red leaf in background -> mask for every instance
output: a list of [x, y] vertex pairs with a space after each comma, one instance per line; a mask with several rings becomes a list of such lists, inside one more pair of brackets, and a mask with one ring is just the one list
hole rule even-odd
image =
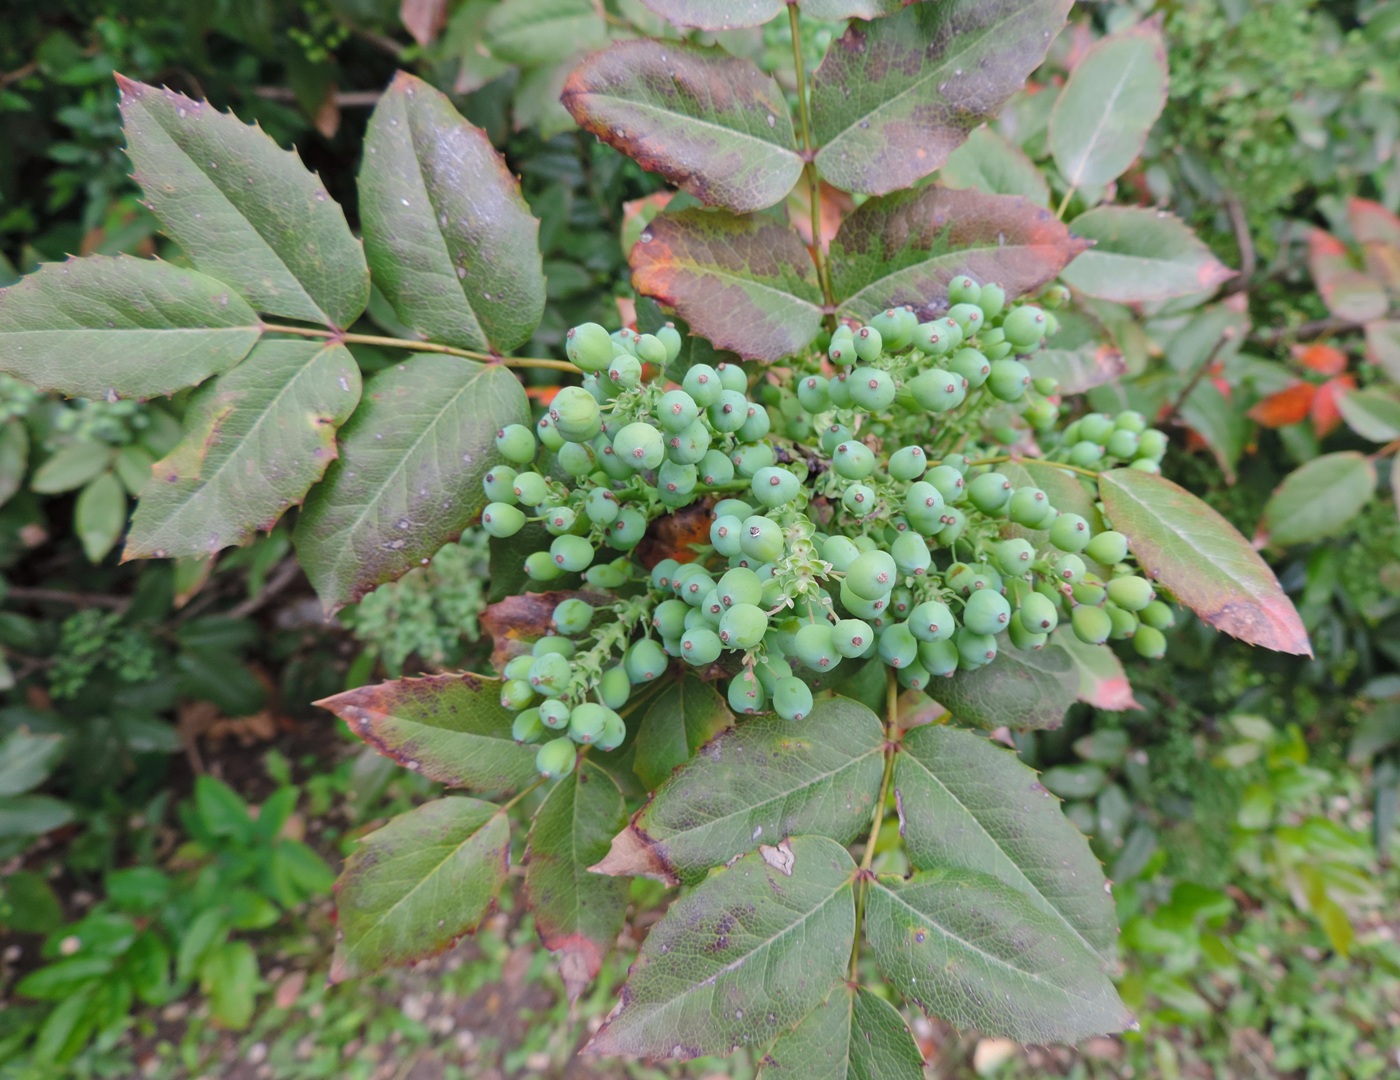
[[1400, 247], [1400, 219], [1380, 203], [1370, 200], [1353, 197], [1348, 204], [1348, 217], [1357, 242], [1364, 244], [1379, 243]]
[[1348, 375], [1343, 375], [1332, 379], [1316, 389], [1311, 406], [1311, 414], [1314, 430], [1319, 437], [1324, 437], [1332, 432], [1341, 422], [1341, 415], [1337, 405], [1337, 398], [1356, 387], [1355, 377]]
[[1341, 374], [1347, 367], [1348, 359], [1345, 353], [1333, 346], [1321, 344], [1295, 345], [1292, 350], [1294, 357], [1302, 366], [1324, 375], [1333, 376]]
[[1342, 242], [1323, 230], [1314, 228], [1309, 235], [1308, 267], [1329, 310], [1336, 318], [1361, 322], [1384, 316], [1389, 303], [1380, 284], [1358, 268]]
[[1314, 384], [1301, 381], [1263, 399], [1249, 411], [1248, 416], [1265, 427], [1275, 429], [1301, 422], [1309, 416], [1317, 389]]

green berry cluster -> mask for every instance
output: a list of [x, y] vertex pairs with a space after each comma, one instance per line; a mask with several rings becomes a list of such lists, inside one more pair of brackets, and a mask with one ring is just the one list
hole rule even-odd
[[[593, 601], [573, 596], [553, 609], [552, 633], [506, 664], [501, 694], [521, 742], [542, 741], [537, 766], [551, 777], [572, 769], [578, 744], [614, 749], [626, 736], [621, 709], [675, 659], [728, 682], [728, 702], [739, 713], [772, 710], [799, 721], [840, 664], [878, 657], [907, 689], [991, 663], [1003, 648], [1039, 649], [1062, 622], [1087, 644], [1129, 639], [1143, 657], [1163, 656], [1174, 615], [1132, 563], [1127, 537], [1103, 525], [1091, 466], [1156, 469], [1167, 443], [1139, 414], [1087, 415], [1058, 431], [1062, 408], [1054, 378], [1033, 377], [1031, 367], [1065, 297], [1051, 289], [1036, 304], [1009, 302], [1001, 287], [961, 277], [950, 283], [948, 312], [921, 323], [910, 308], [887, 309], [862, 326], [843, 322], [813, 353], [766, 372], [754, 386], [739, 364], [693, 364], [675, 387], [659, 377], [684, 345], [673, 326], [646, 335], [585, 324], [568, 331], [567, 356], [584, 374], [582, 385], [561, 388], [533, 432], [516, 424], [497, 433], [497, 447], [507, 462], [485, 476], [484, 529], [502, 539], [537, 521], [551, 539], [524, 557], [532, 581], [565, 584], [581, 574]], [[655, 520], [697, 504], [709, 521], [708, 542], [639, 559], [635, 551]], [[998, 465], [1033, 458], [1058, 465], [1058, 507], [1045, 489], [1012, 480]]]

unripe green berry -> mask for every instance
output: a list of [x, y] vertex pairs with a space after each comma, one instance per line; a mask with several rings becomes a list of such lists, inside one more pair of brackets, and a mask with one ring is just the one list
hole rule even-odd
[[623, 389], [633, 389], [639, 386], [642, 380], [642, 362], [635, 356], [625, 353], [614, 355], [607, 369], [608, 378], [619, 387]]
[[668, 323], [655, 331], [655, 337], [661, 341], [666, 351], [666, 358], [665, 363], [670, 363], [677, 358], [683, 346], [683, 339], [673, 324]]
[[773, 709], [785, 720], [798, 721], [810, 714], [813, 704], [813, 697], [810, 688], [795, 676], [788, 676], [778, 681], [772, 694]]
[[960, 275], [953, 278], [948, 285], [948, 300], [951, 305], [967, 304], [978, 305], [983, 291], [976, 281], [967, 275]]
[[891, 545], [890, 552], [895, 561], [899, 573], [904, 576], [923, 576], [929, 569], [932, 559], [927, 543], [921, 535], [911, 531], [898, 535]]
[[1055, 563], [1055, 576], [1061, 581], [1071, 584], [1081, 581], [1086, 571], [1086, 567], [1083, 561], [1077, 554], [1066, 553], [1058, 557]]
[[635, 685], [651, 682], [666, 672], [668, 660], [664, 652], [656, 642], [649, 638], [642, 638], [629, 647], [624, 657], [624, 667], [631, 682]]
[[522, 654], [514, 657], [508, 661], [502, 670], [501, 674], [504, 681], [527, 679], [530, 668], [535, 658], [532, 654]]
[[595, 488], [590, 491], [585, 503], [585, 512], [591, 523], [600, 526], [610, 525], [617, 517], [621, 509], [614, 494], [604, 488]]
[[1088, 522], [1082, 516], [1072, 513], [1060, 513], [1050, 527], [1049, 536], [1050, 543], [1062, 552], [1077, 554], [1084, 551], [1092, 537]]
[[836, 535], [826, 538], [821, 547], [821, 555], [824, 560], [832, 565], [833, 569], [839, 572], [844, 572], [861, 552], [848, 537]]
[[971, 481], [967, 488], [968, 498], [976, 508], [984, 514], [997, 515], [1007, 506], [1012, 494], [1012, 485], [1005, 475], [997, 472], [989, 472], [978, 476]]
[[761, 562], [771, 562], [782, 556], [785, 545], [782, 529], [777, 523], [766, 517], [755, 515], [744, 520], [741, 533], [741, 548], [744, 554]]
[[1007, 628], [1011, 617], [1011, 608], [1009, 602], [1000, 594], [987, 588], [973, 593], [968, 599], [964, 608], [962, 617], [965, 626], [973, 632], [979, 634], [995, 634]]
[[552, 698], [545, 700], [535, 711], [538, 715], [542, 726], [551, 730], [562, 730], [567, 728], [571, 710], [565, 702], [558, 698]]
[[1136, 433], [1126, 430], [1115, 430], [1109, 437], [1105, 445], [1105, 451], [1109, 456], [1124, 460], [1131, 460], [1136, 456], [1140, 440]]
[[1115, 604], [1128, 611], [1136, 612], [1142, 610], [1155, 599], [1155, 593], [1150, 583], [1144, 578], [1131, 575], [1124, 575], [1110, 579], [1106, 586], [1108, 598]]
[[544, 734], [547, 729], [541, 718], [541, 709], [531, 708], [518, 713], [512, 724], [512, 736], [516, 742], [529, 743], [537, 742]]
[[1139, 626], [1139, 621], [1134, 613], [1109, 601], [1104, 603], [1103, 610], [1109, 615], [1112, 626], [1111, 640], [1126, 640], [1132, 638]]
[[859, 407], [872, 412], [883, 411], [893, 404], [896, 394], [896, 385], [892, 376], [886, 371], [877, 368], [863, 367], [851, 372], [848, 378], [852, 401]]
[[644, 363], [653, 365], [658, 368], [663, 367], [668, 361], [668, 352], [666, 346], [657, 336], [643, 332], [635, 342], [635, 347], [637, 358]]
[[935, 413], [947, 412], [961, 405], [966, 398], [968, 382], [960, 373], [934, 368], [921, 373], [908, 382], [908, 388], [917, 403], [925, 410]]
[[998, 284], [988, 283], [981, 286], [978, 302], [987, 320], [996, 319], [1003, 311], [1006, 303], [1006, 296], [1004, 288]]
[[566, 776], [573, 771], [577, 758], [577, 754], [574, 743], [568, 737], [559, 737], [543, 744], [537, 752], [535, 763], [537, 771], [547, 779], [557, 779]]
[[1165, 454], [1168, 444], [1167, 436], [1161, 432], [1154, 429], [1149, 429], [1142, 432], [1139, 436], [1139, 443], [1136, 458], [1154, 461], [1160, 461]]
[[745, 669], [731, 679], [727, 693], [729, 705], [734, 712], [742, 714], [749, 714], [763, 711], [766, 704], [767, 695], [760, 681], [752, 671]]
[[660, 432], [649, 424], [642, 422], [633, 422], [623, 427], [613, 439], [613, 451], [636, 472], [658, 468], [665, 456], [665, 446]]
[[1070, 447], [1068, 457], [1069, 463], [1081, 468], [1091, 468], [1102, 460], [1104, 453], [1102, 446], [1088, 440], [1081, 440]]
[[616, 519], [608, 528], [607, 541], [610, 546], [619, 551], [628, 551], [641, 541], [646, 531], [646, 519], [641, 512], [629, 507], [620, 511]]
[[1166, 638], [1160, 630], [1144, 623], [1137, 628], [1132, 639], [1133, 648], [1138, 655], [1147, 659], [1161, 659], [1165, 654], [1167, 645]]
[[671, 598], [662, 601], [653, 609], [652, 626], [663, 638], [676, 638], [682, 635], [686, 627], [686, 616], [692, 610], [690, 606], [678, 598]]
[[867, 363], [873, 363], [881, 355], [883, 348], [883, 339], [879, 330], [871, 326], [864, 326], [854, 333], [854, 345], [856, 354], [859, 359]]
[[1105, 566], [1112, 566], [1126, 559], [1128, 549], [1128, 539], [1122, 533], [1107, 529], [1093, 537], [1085, 547], [1084, 552], [1089, 558]]
[[1109, 614], [1099, 607], [1081, 605], [1075, 607], [1071, 615], [1071, 626], [1077, 638], [1086, 644], [1102, 644], [1107, 641], [1113, 629], [1113, 624]]
[[762, 609], [752, 604], [736, 604], [726, 610], [721, 618], [719, 626], [719, 638], [726, 647], [736, 650], [746, 650], [760, 644], [768, 627], [768, 617]]
[[794, 655], [806, 666], [816, 671], [827, 671], [839, 664], [843, 654], [837, 649], [832, 625], [824, 620], [803, 624], [796, 634]]
[[723, 644], [719, 636], [713, 630], [706, 627], [697, 627], [687, 630], [681, 637], [681, 656], [687, 662], [696, 666], [703, 666], [715, 662], [722, 652]]
[[514, 506], [499, 502], [494, 502], [487, 505], [482, 512], [482, 528], [491, 536], [499, 538], [508, 538], [519, 532], [526, 522], [525, 514]]
[[570, 506], [560, 506], [550, 508], [544, 511], [544, 524], [547, 531], [554, 536], [562, 535], [573, 530], [577, 520], [577, 513]]
[[719, 400], [724, 387], [718, 372], [708, 364], [695, 364], [687, 371], [682, 381], [682, 387], [692, 398], [700, 408], [707, 408]]
[[759, 469], [754, 475], [751, 482], [751, 490], [755, 501], [770, 508], [775, 508], [791, 502], [798, 496], [801, 486], [797, 477], [785, 468], [770, 466]]
[[1027, 630], [1019, 617], [1013, 617], [1008, 628], [1008, 636], [1014, 647], [1024, 651], [1035, 651], [1043, 648], [1048, 640], [1048, 635], [1044, 633], [1037, 633]]
[[584, 443], [595, 437], [601, 431], [601, 414], [599, 404], [589, 392], [581, 387], [569, 386], [559, 390], [550, 404], [549, 415], [561, 437], [567, 442]]
[[527, 575], [531, 580], [542, 582], [550, 581], [562, 576], [564, 572], [554, 561], [549, 550], [539, 550], [529, 554], [524, 561], [524, 568]]
[[949, 371], [961, 376], [965, 379], [970, 389], [980, 388], [987, 380], [991, 370], [991, 363], [983, 353], [974, 348], [965, 348], [957, 351], [950, 360], [947, 366]]
[[548, 653], [536, 658], [532, 664], [528, 678], [531, 687], [538, 693], [547, 697], [557, 697], [567, 688], [572, 678], [573, 669], [569, 659], [557, 653]]
[[497, 432], [495, 441], [498, 451], [510, 461], [520, 464], [526, 464], [533, 461], [537, 446], [533, 432], [522, 424], [510, 424]]
[[550, 496], [547, 482], [543, 476], [536, 472], [521, 472], [516, 476], [513, 489], [516, 497], [520, 504], [533, 507], [542, 504]]
[[1172, 628], [1175, 624], [1175, 616], [1170, 606], [1161, 600], [1154, 600], [1138, 613], [1141, 622], [1158, 630], [1165, 631]]
[[953, 504], [959, 502], [965, 497], [966, 482], [962, 473], [951, 465], [944, 463], [929, 469], [923, 477], [923, 481], [937, 489], [946, 504]]
[[912, 665], [917, 657], [919, 643], [906, 623], [898, 622], [888, 626], [881, 632], [877, 648], [879, 657], [887, 666], [897, 669]]
[[859, 619], [844, 619], [837, 622], [831, 629], [831, 646], [841, 657], [856, 658], [866, 654], [869, 650], [874, 639], [874, 633], [869, 624]]
[[500, 702], [503, 708], [513, 712], [521, 710], [529, 706], [535, 695], [534, 690], [529, 682], [524, 679], [512, 679], [503, 681], [500, 692]]
[[991, 362], [987, 385], [993, 396], [1002, 401], [1013, 402], [1021, 399], [1030, 385], [1031, 379], [1028, 369], [1018, 361], [1010, 359], [999, 359]]
[[568, 728], [569, 737], [573, 742], [583, 745], [594, 743], [602, 733], [606, 724], [607, 716], [611, 710], [599, 703], [593, 702], [582, 702], [571, 713]]
[[592, 563], [595, 553], [593, 547], [585, 537], [566, 535], [556, 537], [550, 545], [550, 555], [556, 565], [562, 570], [568, 572], [582, 572]]
[[919, 445], [909, 445], [896, 451], [890, 455], [887, 468], [891, 478], [903, 482], [917, 480], [927, 469], [927, 456]]
[[607, 367], [613, 356], [613, 341], [607, 330], [597, 323], [588, 322], [572, 328], [566, 333], [565, 349], [568, 359], [582, 370], [591, 372], [602, 371]]
[[488, 499], [494, 502], [501, 502], [513, 505], [517, 500], [514, 490], [514, 485], [517, 474], [516, 470], [510, 466], [502, 465], [489, 470], [483, 479], [483, 489]]
[[1019, 621], [1027, 631], [1037, 634], [1049, 633], [1057, 626], [1059, 618], [1058, 606], [1049, 598], [1039, 592], [1031, 592], [1020, 601], [1018, 612]]
[[965, 340], [974, 336], [981, 330], [984, 320], [984, 315], [980, 307], [974, 303], [955, 303], [949, 310], [946, 317], [954, 322], [962, 329]]
[[1008, 341], [1019, 352], [1029, 351], [1038, 345], [1047, 332], [1047, 318], [1044, 312], [1034, 306], [1026, 305], [1017, 308], [1009, 313], [1003, 321], [1002, 328]]
[[863, 484], [855, 483], [846, 488], [842, 495], [841, 501], [843, 506], [851, 513], [860, 517], [868, 516], [876, 507], [876, 495], [873, 489]]
[[699, 414], [699, 407], [691, 395], [683, 390], [671, 390], [663, 395], [657, 405], [656, 418], [661, 427], [672, 433], [681, 433], [696, 420]]
[[876, 461], [873, 451], [863, 443], [852, 439], [840, 443], [832, 454], [832, 468], [838, 475], [847, 479], [860, 480], [870, 476], [875, 471]]
[[953, 640], [958, 652], [960, 668], [973, 669], [983, 666], [996, 658], [998, 651], [997, 639], [992, 634], [980, 634], [963, 625], [958, 629]]
[[725, 389], [743, 394], [747, 393], [748, 387], [748, 378], [743, 368], [737, 364], [726, 362], [720, 364], [717, 369]]
[[869, 325], [880, 332], [885, 348], [893, 353], [909, 345], [918, 323], [913, 313], [902, 307], [888, 309], [872, 317]]
[[1034, 546], [1027, 540], [1018, 538], [1003, 541], [993, 545], [991, 553], [992, 561], [1003, 574], [1013, 577], [1023, 576], [1029, 571], [1036, 555]]
[[771, 419], [767, 410], [761, 406], [750, 404], [747, 410], [747, 416], [744, 422], [735, 434], [742, 441], [748, 443], [755, 443], [765, 438], [771, 430]]
[[849, 565], [844, 582], [855, 595], [872, 602], [887, 595], [898, 582], [898, 571], [893, 557], [886, 552], [876, 550], [862, 554]]
[[932, 641], [920, 641], [918, 662], [932, 677], [946, 677], [956, 672], [960, 665], [960, 654], [951, 629], [948, 637]]

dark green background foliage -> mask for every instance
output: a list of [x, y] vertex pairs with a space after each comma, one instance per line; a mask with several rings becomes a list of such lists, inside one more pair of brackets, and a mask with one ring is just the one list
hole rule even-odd
[[[1061, 1053], [966, 1040], [920, 1017], [912, 1031], [938, 1075], [967, 1076], [1003, 1052], [995, 1075], [1384, 1077], [1397, 1066], [1394, 832], [1400, 781], [1400, 541], [1393, 463], [1400, 430], [1400, 237], [1382, 215], [1400, 210], [1400, 4], [1392, 0], [1135, 0], [1078, 6], [1030, 84], [951, 158], [941, 180], [1046, 206], [1113, 257], [1115, 213], [1164, 210], [1194, 228], [1209, 251], [1162, 225], [1157, 277], [1222, 264], [1240, 274], [1145, 299], [1114, 296], [1114, 264], [1084, 260], [1064, 276], [1078, 293], [1042, 363], [1092, 389], [1072, 412], [1140, 410], [1172, 435], [1165, 471], [1257, 543], [1300, 613], [1316, 658], [1283, 656], [1233, 642], [1183, 610], [1165, 661], [1076, 665], [1080, 695], [1059, 729], [1014, 734], [1015, 747], [1115, 882], [1120, 994], [1142, 1030]], [[707, 928], [708, 901], [741, 879], [795, 888], [757, 853], [681, 899], [644, 879], [605, 878], [606, 910], [578, 923], [582, 937], [624, 937], [575, 1003], [594, 965], [542, 894], [571, 887], [574, 818], [593, 823], [581, 840], [602, 853], [644, 794], [727, 723], [723, 700], [691, 679], [636, 714], [642, 752], [594, 756], [566, 782], [521, 800], [537, 831], [516, 828], [510, 859], [526, 878], [468, 944], [424, 972], [325, 986], [334, 940], [330, 881], [346, 857], [372, 862], [359, 838], [424, 804], [484, 852], [502, 849], [488, 804], [442, 795], [442, 785], [362, 745], [309, 702], [386, 678], [491, 669], [492, 601], [523, 587], [477, 529], [328, 621], [292, 550], [294, 517], [213, 561], [118, 559], [136, 493], [196, 410], [188, 392], [146, 403], [72, 400], [0, 377], [0, 963], [0, 1077], [220, 1075], [242, 1057], [288, 1077], [370, 1076], [377, 1062], [456, 1075], [658, 1076], [656, 1068], [575, 1060], [583, 1019], [607, 1015], [633, 960], [646, 981], [666, 982], [662, 938], [644, 935], [665, 907]], [[522, 356], [561, 357], [568, 326], [626, 319], [614, 298], [661, 292], [628, 265], [628, 250], [659, 207], [626, 204], [666, 188], [662, 178], [577, 127], [558, 95], [582, 54], [632, 30], [679, 39], [651, 9], [715, 7], [695, 2], [455, 0], [402, 21], [397, 0], [58, 1], [6, 13], [0, 45], [0, 286], [70, 253], [181, 259], [129, 178], [114, 73], [210, 102], [295, 148], [360, 235], [357, 183], [370, 111], [398, 69], [435, 85], [502, 155], [538, 225], [546, 304]], [[1161, 116], [1115, 180], [1080, 183], [1054, 103], [1097, 40], [1128, 41], [1158, 15], [1171, 86]], [[773, 1055], [842, 1054], [859, 1035], [888, 1070], [914, 1069], [896, 1002], [838, 993]], [[792, 111], [798, 100], [785, 18], [696, 38], [771, 74], [771, 99]], [[447, 731], [408, 709], [379, 735], [393, 758], [421, 753], [425, 735], [477, 741], [499, 727], [494, 704]], [[899, 6], [813, 2], [799, 33], [809, 74], [845, 28], [824, 12]], [[667, 1066], [667, 1076], [778, 1075], [755, 1051]], [[904, 962], [886, 934], [902, 887], [881, 885], [863, 963]], [[804, 877], [828, 937], [842, 938], [851, 889]], [[353, 330], [390, 337], [406, 332], [387, 297], [377, 291]], [[497, 776], [530, 777], [534, 752], [493, 738]], [[877, 870], [908, 871], [892, 815], [875, 837]], [[353, 355], [367, 381], [401, 360], [400, 352], [360, 343]], [[802, 184], [764, 220], [805, 219]], [[534, 7], [558, 8], [570, 29], [530, 29]], [[667, 790], [673, 806], [696, 795], [684, 767]], [[522, 371], [533, 395], [555, 384], [556, 372]], [[772, 718], [729, 731], [760, 743]], [[1020, 892], [991, 890], [982, 902], [1021, 905]], [[882, 684], [849, 689], [882, 709]], [[905, 720], [926, 719], [927, 700], [911, 698]], [[656, 326], [656, 305], [641, 301], [639, 325]], [[851, 200], [830, 190], [831, 210], [850, 216]], [[679, 363], [715, 359], [701, 341]], [[947, 871], [926, 889], [966, 885]], [[607, 1038], [628, 1044], [630, 1017]]]

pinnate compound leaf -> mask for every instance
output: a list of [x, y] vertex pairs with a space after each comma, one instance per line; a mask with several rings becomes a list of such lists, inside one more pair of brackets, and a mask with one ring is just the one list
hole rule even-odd
[[775, 215], [736, 216], [724, 210], [694, 208], [658, 215], [645, 229], [630, 256], [636, 290], [676, 309], [693, 330], [721, 349], [731, 349], [745, 359], [776, 360], [806, 347], [819, 331], [823, 302], [811, 259], [799, 236]]
[[878, 195], [904, 188], [941, 167], [972, 129], [995, 114], [1042, 61], [1054, 37], [1063, 26], [1072, 0], [946, 0], [910, 5], [897, 14], [870, 22], [852, 22], [844, 35], [833, 43], [813, 77], [811, 97], [817, 168], [825, 179], [844, 190]]
[[966, 142], [951, 154], [938, 177], [939, 184], [951, 188], [974, 188], [988, 194], [1020, 195], [1041, 206], [1048, 205], [1050, 198], [1049, 187], [1041, 171], [1023, 151], [990, 127], [984, 126], [971, 132]]
[[363, 402], [341, 432], [340, 456], [305, 502], [294, 536], [301, 563], [324, 605], [332, 611], [431, 558], [449, 540], [457, 537], [485, 506], [481, 477], [501, 460], [494, 444], [494, 432], [511, 423], [529, 424], [528, 402], [520, 385], [508, 369], [437, 354], [417, 354], [376, 374], [366, 385]]
[[332, 983], [436, 955], [476, 929], [507, 878], [509, 862], [509, 822], [497, 806], [466, 797], [447, 797], [430, 802], [391, 820], [388, 824], [363, 838], [348, 859], [336, 886], [339, 933], [329, 975]]
[[722, 733], [662, 785], [615, 841], [599, 872], [648, 876], [669, 882], [692, 882], [733, 857], [791, 835], [816, 834], [848, 844], [869, 825], [882, 772], [884, 739], [879, 717], [859, 703], [840, 697], [820, 702], [799, 725], [765, 713]]
[[563, 93], [564, 104], [583, 128], [702, 201], [738, 212], [760, 210], [782, 201], [803, 171], [786, 102], [776, 81], [747, 60], [730, 55], [722, 49], [669, 41], [637, 40], [619, 42], [585, 60], [570, 76]]
[[1111, 963], [1117, 935], [1116, 911], [1099, 863], [1084, 837], [1062, 813], [1059, 803], [1013, 753], [971, 732], [940, 726], [924, 726], [907, 733], [895, 762], [894, 787], [904, 841], [912, 865], [921, 869], [953, 868], [987, 874], [1025, 895], [1036, 909], [1060, 923], [1059, 932]]
[[908, 1027], [898, 1010], [870, 991], [842, 984], [833, 991], [827, 1002], [807, 1016], [795, 1029], [779, 1038], [760, 1064], [759, 1080], [925, 1080], [924, 1059]]
[[258, 311], [345, 329], [362, 313], [369, 299], [369, 276], [361, 243], [352, 236], [341, 208], [330, 197], [318, 177], [305, 169], [296, 153], [282, 150], [266, 133], [202, 102], [118, 76], [124, 130], [136, 180], [165, 232], [176, 241], [198, 269], [236, 288]]
[[623, 925], [630, 883], [589, 872], [588, 868], [606, 853], [611, 837], [625, 822], [624, 798], [615, 781], [603, 770], [584, 759], [575, 771], [557, 783], [534, 816], [524, 857], [524, 882], [529, 904], [544, 946], [558, 954], [561, 973], [571, 1000], [575, 1000], [597, 975]]
[[226, 546], [244, 544], [260, 529], [267, 532], [289, 506], [300, 502], [336, 456], [335, 433], [357, 406], [361, 387], [359, 368], [345, 346], [305, 340], [265, 340], [236, 368], [198, 389], [184, 417], [184, 438], [172, 452], [156, 464], [142, 490], [123, 558], [206, 556]]
[[1313, 228], [1308, 237], [1308, 265], [1320, 293], [1329, 311], [1339, 319], [1361, 322], [1382, 318], [1388, 310], [1389, 304], [1383, 285], [1359, 267], [1344, 243], [1322, 229]]
[[44, 265], [14, 285], [0, 290], [0, 370], [47, 390], [94, 399], [165, 396], [233, 367], [250, 351], [262, 332], [256, 313], [225, 284], [203, 274], [159, 261], [119, 256], [92, 256]]
[[1074, 1042], [1092, 1035], [1121, 1031], [1133, 1022], [1096, 954], [1067, 932], [1062, 921], [1036, 907], [1031, 898], [989, 875], [960, 869], [922, 871], [907, 879], [881, 878], [872, 884], [866, 905], [865, 932], [880, 970], [888, 980], [929, 1015], [984, 1034], [1037, 1043]]
[[707, 1054], [727, 1054], [739, 1046], [760, 1047], [798, 1022], [823, 1001], [844, 974], [855, 930], [853, 881], [857, 868], [842, 845], [824, 837], [804, 836], [747, 855], [709, 877], [671, 904], [664, 918], [652, 928], [622, 990], [619, 1004], [585, 1049], [590, 1053], [685, 1059]]
[[1377, 485], [1377, 472], [1374, 464], [1359, 452], [1348, 451], [1323, 455], [1308, 462], [1288, 476], [1273, 494], [1265, 506], [1260, 527], [1261, 536], [1270, 544], [1285, 546], [1319, 540], [1342, 533], [1374, 496]]
[[1078, 677], [1067, 654], [1052, 645], [1037, 651], [1023, 651], [1012, 648], [1005, 648], [993, 663], [971, 672], [959, 671], [950, 677], [931, 680], [925, 692], [962, 722], [989, 729], [1005, 726], [1017, 729], [1055, 729], [1061, 725], [1065, 712], [1077, 699]]
[[1077, 257], [1063, 272], [1063, 282], [1087, 295], [1121, 303], [1154, 302], [1214, 289], [1236, 273], [1223, 265], [1183, 222], [1166, 212], [1149, 208], [1105, 206], [1089, 211], [1070, 222], [1069, 228], [1075, 235], [1094, 242], [1095, 246]]
[[1175, 598], [1216, 629], [1254, 645], [1296, 655], [1313, 656], [1303, 622], [1270, 568], [1251, 546], [1222, 516], [1201, 500], [1164, 477], [1121, 467], [1099, 475], [1099, 491], [1111, 526], [1128, 537], [1133, 554], [1148, 577], [1169, 589]]
[[370, 119], [360, 180], [360, 207], [367, 251], [376, 282], [404, 324], [428, 340], [474, 350], [508, 350], [528, 339], [540, 321], [545, 301], [545, 281], [537, 243], [538, 221], [532, 216], [516, 181], [485, 134], [461, 117], [446, 96], [423, 81], [401, 71], [384, 94]]
[[888, 307], [911, 304], [924, 320], [946, 309], [947, 282], [964, 273], [981, 282], [998, 282], [1013, 297], [1042, 286], [1056, 277], [1085, 246], [1047, 209], [1022, 198], [932, 186], [903, 191], [867, 201], [843, 223], [831, 245], [831, 279], [842, 313], [863, 320]]
[[1124, 173], [1140, 154], [1151, 129], [1167, 101], [1168, 75], [1166, 52], [1159, 23], [1151, 19], [1101, 39], [1085, 53], [1061, 91], [1050, 117], [1049, 142], [1054, 160], [1064, 178], [1075, 188], [1100, 189]]
[[599, 7], [593, 0], [501, 0], [485, 19], [483, 44], [491, 55], [505, 61], [530, 66], [544, 66], [563, 60], [578, 52], [599, 48], [607, 43], [607, 29]]
[[499, 704], [500, 681], [465, 673], [401, 679], [352, 689], [314, 703], [344, 720], [351, 731], [382, 755], [437, 782], [483, 795], [500, 795], [520, 790], [536, 780], [535, 749], [515, 742], [511, 731], [514, 714]]
[[688, 674], [665, 691], [647, 709], [637, 733], [634, 771], [649, 790], [655, 790], [669, 777], [674, 769], [688, 761], [699, 748], [733, 724], [734, 717], [725, 700], [713, 684]]

